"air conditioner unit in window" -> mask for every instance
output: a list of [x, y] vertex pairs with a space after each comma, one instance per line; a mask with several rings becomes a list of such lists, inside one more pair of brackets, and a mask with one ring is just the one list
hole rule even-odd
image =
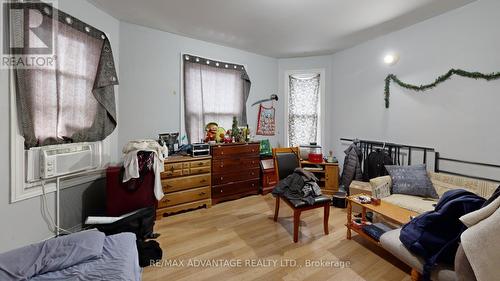
[[67, 145], [61, 145], [42, 147], [40, 153], [40, 178], [47, 179], [61, 176], [81, 171], [97, 168], [97, 161], [94, 161], [93, 144], [69, 144]]

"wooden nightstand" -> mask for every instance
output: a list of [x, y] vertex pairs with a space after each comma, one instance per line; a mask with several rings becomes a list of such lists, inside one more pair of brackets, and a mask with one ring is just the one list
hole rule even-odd
[[325, 162], [321, 163], [315, 163], [304, 160], [301, 161], [302, 168], [311, 172], [314, 173], [319, 180], [318, 184], [321, 188], [323, 194], [331, 196], [336, 192], [338, 192], [339, 188], [339, 170], [338, 163], [329, 163]]

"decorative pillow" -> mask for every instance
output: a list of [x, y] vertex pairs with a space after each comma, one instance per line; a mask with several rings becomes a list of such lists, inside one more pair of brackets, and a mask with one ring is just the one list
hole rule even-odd
[[403, 166], [387, 165], [385, 166], [392, 180], [392, 194], [403, 194], [423, 197], [438, 198], [439, 197], [431, 181], [428, 176], [425, 163], [421, 165]]
[[372, 196], [376, 198], [381, 199], [390, 195], [391, 195], [391, 193], [392, 181], [390, 176], [381, 176], [371, 179], [370, 179], [369, 183], [370, 183], [372, 190]]

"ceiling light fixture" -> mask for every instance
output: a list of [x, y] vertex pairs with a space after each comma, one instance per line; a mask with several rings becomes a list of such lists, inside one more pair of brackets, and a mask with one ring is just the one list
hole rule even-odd
[[399, 60], [399, 56], [395, 53], [389, 53], [387, 54], [386, 54], [383, 60], [386, 65], [392, 65], [396, 64]]

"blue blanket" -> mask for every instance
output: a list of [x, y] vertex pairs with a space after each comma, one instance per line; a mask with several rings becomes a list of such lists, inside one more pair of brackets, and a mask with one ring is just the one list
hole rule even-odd
[[141, 281], [141, 272], [138, 262], [138, 256], [135, 233], [123, 233], [105, 237], [103, 233], [96, 231], [87, 231], [52, 239], [36, 244], [17, 249], [0, 255], [0, 280], [22, 280], [45, 281], [102, 280], [120, 280]]

